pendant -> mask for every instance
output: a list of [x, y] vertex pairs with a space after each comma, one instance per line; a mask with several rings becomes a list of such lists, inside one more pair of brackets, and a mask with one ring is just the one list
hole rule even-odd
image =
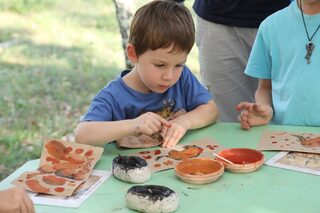
[[307, 45], [306, 43], [306, 48], [307, 52], [305, 58], [306, 59], [308, 64], [312, 63], [311, 62], [311, 59], [312, 53], [315, 47], [315, 45], [310, 41]]

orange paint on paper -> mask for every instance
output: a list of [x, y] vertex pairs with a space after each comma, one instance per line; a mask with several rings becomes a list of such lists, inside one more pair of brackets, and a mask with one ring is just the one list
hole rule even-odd
[[65, 152], [63, 153], [67, 155], [68, 154], [73, 150], [72, 147], [69, 147], [65, 148], [63, 152]]
[[50, 155], [55, 158], [58, 159], [59, 159], [64, 155], [64, 151], [65, 147], [61, 142], [54, 140], [51, 141], [45, 144], [45, 146], [49, 154]]
[[54, 167], [55, 170], [68, 169], [74, 169], [78, 168], [78, 165], [73, 163], [68, 162], [64, 162], [64, 163], [55, 164]]
[[86, 157], [92, 156], [93, 154], [93, 150], [88, 150], [85, 154]]
[[195, 145], [189, 145], [182, 147], [185, 149], [181, 151], [173, 150], [172, 150], [168, 153], [168, 157], [176, 160], [180, 160], [190, 158], [196, 157], [200, 155], [202, 153], [203, 149]]
[[154, 153], [154, 155], [158, 155], [162, 153], [161, 152], [160, 150], [155, 150]]
[[169, 160], [165, 161], [164, 163], [166, 166], [173, 165], [173, 161]]
[[63, 161], [64, 160], [71, 162], [69, 163], [80, 164], [84, 162], [84, 159], [80, 156], [77, 154], [70, 154], [68, 155], [63, 157]]
[[36, 192], [45, 193], [49, 193], [50, 189], [42, 186], [39, 182], [38, 180], [26, 180], [25, 182], [28, 187], [29, 187], [31, 191]]
[[48, 156], [46, 159], [46, 161], [51, 162], [53, 163], [51, 164], [59, 163], [59, 160], [56, 159]]
[[65, 184], [67, 180], [63, 178], [58, 177], [54, 175], [49, 175], [45, 176], [42, 178], [44, 182], [50, 185], [58, 186], [63, 185]]
[[57, 192], [62, 192], [66, 189], [62, 187], [57, 187], [53, 189]]
[[149, 154], [151, 152], [149, 151], [142, 151], [140, 152], [138, 153], [143, 155], [144, 154]]
[[80, 154], [83, 153], [84, 149], [80, 148], [76, 149], [75, 152], [76, 154]]
[[146, 160], [153, 158], [152, 157], [151, 155], [146, 155], [148, 156], [144, 156], [142, 157]]

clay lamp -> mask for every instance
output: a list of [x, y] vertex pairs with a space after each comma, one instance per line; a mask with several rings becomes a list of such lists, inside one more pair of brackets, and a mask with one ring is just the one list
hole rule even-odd
[[216, 181], [223, 173], [224, 171], [224, 164], [219, 161], [207, 158], [193, 158], [195, 159], [190, 159], [184, 160], [178, 164], [175, 168], [175, 172], [176, 174], [182, 181], [195, 184], [204, 184]]
[[[254, 149], [244, 148], [230, 148], [232, 149], [227, 149], [222, 151], [218, 154], [221, 158], [216, 157], [216, 160], [224, 164], [226, 170], [231, 172], [238, 173], [244, 173], [251, 172], [256, 170], [263, 165], [264, 161], [264, 155], [259, 151]], [[222, 158], [226, 159], [227, 160], [223, 160]]]

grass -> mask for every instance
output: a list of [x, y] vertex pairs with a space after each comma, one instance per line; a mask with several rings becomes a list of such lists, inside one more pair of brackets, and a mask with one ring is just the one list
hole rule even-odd
[[[78, 122], [79, 117], [85, 112], [94, 94], [119, 73], [124, 67], [124, 56], [121, 45], [121, 39], [115, 15], [115, 10], [112, 0], [0, 0], [0, 116], [0, 181], [28, 160], [40, 157], [43, 142], [49, 138], [65, 138], [72, 133]], [[196, 47], [194, 47], [189, 58], [188, 66], [197, 72], [198, 68]], [[141, 1], [133, 0], [135, 7], [141, 6]], [[185, 3], [190, 8], [193, 1], [189, 0]]]

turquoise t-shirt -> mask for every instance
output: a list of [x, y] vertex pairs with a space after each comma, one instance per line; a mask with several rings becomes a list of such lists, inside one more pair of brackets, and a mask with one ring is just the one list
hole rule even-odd
[[212, 96], [207, 90], [196, 78], [186, 66], [185, 66], [178, 81], [164, 93], [141, 93], [132, 89], [126, 85], [122, 78], [125, 75], [130, 71], [123, 71], [119, 77], [112, 81], [97, 94], [93, 99], [87, 112], [81, 119], [81, 121], [113, 121], [136, 118], [143, 113], [148, 112], [154, 112], [159, 114], [166, 118], [172, 116], [176, 113], [187, 112], [192, 110], [201, 104], [205, 104], [212, 100]]
[[[274, 124], [293, 125], [320, 126], [320, 29], [317, 31], [312, 40], [315, 45], [311, 59], [311, 63], [307, 64], [305, 57], [306, 53], [306, 46], [308, 39], [303, 23], [301, 12], [295, 0], [288, 7], [273, 14], [263, 21], [259, 28], [255, 42], [249, 58], [245, 73], [253, 77], [264, 79], [271, 79], [272, 83], [272, 98], [274, 110], [274, 116], [272, 121]], [[314, 15], [308, 15], [304, 14], [306, 24], [310, 37], [315, 32], [320, 23], [320, 14]]]

